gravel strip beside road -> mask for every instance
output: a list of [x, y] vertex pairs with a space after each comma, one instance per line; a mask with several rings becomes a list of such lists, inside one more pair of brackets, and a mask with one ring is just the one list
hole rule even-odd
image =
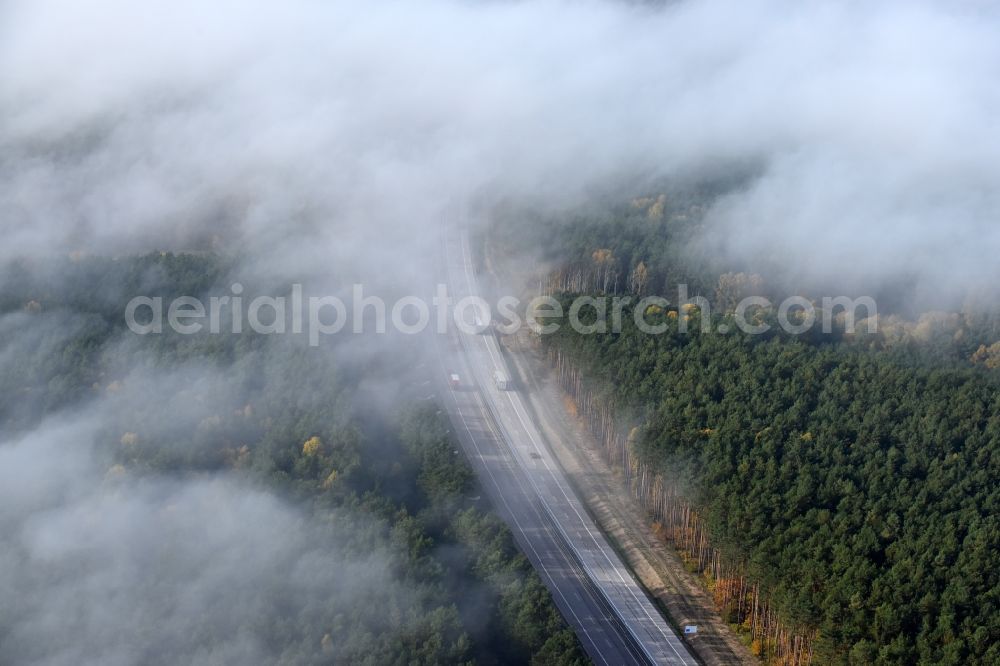
[[654, 534], [649, 516], [627, 491], [620, 474], [616, 474], [604, 460], [597, 442], [581, 419], [571, 412], [572, 401], [554, 379], [536, 351], [505, 349], [520, 377], [519, 386], [553, 452], [590, 511], [644, 585], [665, 609], [673, 622], [680, 626], [691, 624], [698, 626], [698, 634], [687, 641], [700, 660], [709, 665], [760, 664], [715, 610], [710, 594], [684, 566], [676, 552]]

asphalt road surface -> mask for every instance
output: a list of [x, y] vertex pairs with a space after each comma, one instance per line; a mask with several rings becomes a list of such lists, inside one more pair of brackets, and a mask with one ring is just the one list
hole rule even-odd
[[[453, 331], [448, 336], [434, 335], [444, 407], [490, 498], [550, 591], [560, 611], [575, 631], [589, 656], [598, 664], [693, 664], [697, 662], [597, 527], [557, 465], [523, 403], [516, 386], [503, 390], [493, 379], [497, 369], [511, 377], [495, 337], [490, 333], [472, 334]], [[444, 268], [450, 296], [456, 301], [479, 293], [466, 233], [457, 229], [445, 239]], [[453, 386], [447, 380], [450, 373], [459, 375], [459, 386]]]

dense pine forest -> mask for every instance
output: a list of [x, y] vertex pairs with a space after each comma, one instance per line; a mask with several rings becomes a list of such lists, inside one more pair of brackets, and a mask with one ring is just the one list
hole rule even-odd
[[[200, 608], [195, 635], [169, 637], [159, 626], [142, 626], [136, 643], [151, 646], [144, 663], [194, 663], [217, 654], [236, 636], [250, 636], [271, 664], [349, 663], [370, 664], [510, 663], [583, 664], [586, 658], [504, 524], [488, 508], [438, 409], [401, 395], [390, 419], [370, 406], [378, 402], [362, 384], [398, 374], [398, 364], [387, 355], [358, 356], [332, 342], [319, 350], [276, 335], [134, 335], [125, 330], [124, 305], [135, 294], [171, 296], [217, 292], [230, 286], [232, 262], [216, 256], [156, 255], [133, 258], [85, 258], [9, 266], [0, 283], [0, 362], [0, 417], [4, 438], [13, 440], [59, 414], [104, 410], [94, 455], [106, 473], [100, 493], [112, 499], [176, 479], [196, 480], [223, 477], [294, 507], [301, 515], [286, 530], [313, 550], [314, 572], [268, 570], [268, 584], [254, 582], [255, 571], [242, 561], [216, 563], [240, 590], [240, 608]], [[37, 643], [19, 639], [31, 606], [5, 603], [0, 613], [0, 663], [27, 656], [42, 661], [55, 652], [101, 655], [106, 646], [80, 644], [100, 638], [65, 627]], [[170, 586], [159, 578], [175, 566], [168, 543], [145, 561], [147, 597], [160, 598]], [[85, 577], [88, 560], [75, 558], [72, 573], [37, 564], [33, 575]], [[337, 594], [321, 596], [341, 574], [355, 581]], [[232, 519], [252, 523], [260, 518], [252, 504]], [[204, 562], [173, 574], [196, 578]], [[246, 547], [268, 551], [278, 544], [250, 543]]]
[[[495, 249], [514, 253], [533, 245], [546, 268], [548, 289], [562, 298], [566, 311], [575, 294], [665, 294], [673, 305], [646, 310], [647, 322], [666, 326], [663, 335], [642, 334], [628, 316], [620, 333], [577, 334], [568, 326], [540, 339], [568, 391], [572, 392], [639, 497], [708, 581], [729, 621], [754, 630], [755, 651], [774, 661], [789, 663], [876, 664], [1000, 664], [1000, 380], [996, 373], [996, 318], [983, 311], [937, 312], [914, 316], [882, 312], [878, 333], [846, 337], [842, 332], [791, 335], [774, 328], [764, 336], [739, 333], [723, 305], [714, 311], [710, 333], [700, 331], [701, 311], [674, 303], [678, 281], [717, 304], [748, 287], [759, 288], [767, 277], [751, 279], [747, 266], [727, 274], [719, 263], [692, 250], [691, 239], [701, 231], [697, 193], [639, 199], [624, 205], [572, 211], [543, 226], [526, 214], [522, 225], [513, 213], [488, 236]], [[690, 317], [688, 332], [679, 332], [679, 320]], [[773, 311], [756, 314], [773, 325]], [[537, 228], [556, 229], [555, 235], [533, 233]], [[718, 333], [718, 324], [728, 322], [730, 333]]]

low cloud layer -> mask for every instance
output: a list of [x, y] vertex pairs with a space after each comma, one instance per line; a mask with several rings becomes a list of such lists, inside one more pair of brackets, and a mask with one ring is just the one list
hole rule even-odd
[[47, 426], [21, 441], [0, 445], [0, 526], [5, 536], [0, 553], [0, 586], [5, 600], [0, 619], [4, 632], [0, 657], [3, 662], [66, 665], [275, 663], [280, 655], [268, 641], [272, 625], [278, 620], [308, 628], [311, 617], [327, 613], [332, 605], [345, 612], [385, 584], [388, 569], [377, 553], [360, 561], [341, 553], [336, 542], [276, 498], [223, 478], [182, 482], [103, 477], [86, 452], [86, 420]]
[[[122, 330], [111, 330], [100, 316], [57, 306], [59, 293], [41, 309], [0, 314], [0, 599], [0, 663], [61, 665], [326, 663], [370, 654], [374, 641], [402, 640], [420, 618], [406, 613], [436, 607], [428, 586], [401, 575], [400, 562], [406, 559], [377, 515], [349, 504], [313, 510], [267, 475], [275, 461], [267, 446], [297, 451], [302, 442], [280, 425], [289, 412], [311, 433], [322, 434], [333, 458], [343, 451], [347, 462], [355, 435], [348, 405], [334, 404], [329, 392], [301, 387], [302, 376], [290, 362], [294, 342], [282, 339], [243, 349], [234, 363], [183, 349], [169, 352]], [[323, 366], [332, 350], [311, 349], [309, 362]], [[331, 372], [325, 377], [332, 387], [343, 381]]]
[[621, 175], [682, 177], [735, 169], [757, 175], [709, 212], [722, 250], [741, 262], [766, 256], [794, 278], [825, 281], [851, 276], [854, 284], [904, 277], [941, 292], [997, 277], [988, 256], [1000, 242], [997, 229], [1000, 100], [992, 79], [1000, 61], [1000, 14], [986, 3], [810, 3], [708, 1], [661, 4], [531, 2], [225, 3], [174, 2], [140, 6], [114, 0], [86, 4], [44, 0], [3, 4], [0, 55], [0, 205], [5, 255], [78, 249], [116, 251], [162, 247], [268, 247], [272, 260], [319, 265], [364, 260], [411, 270], [413, 255], [433, 246], [433, 233], [447, 204], [477, 196], [520, 194], [552, 199], [573, 197], [594, 183]]
[[[378, 275], [387, 284], [414, 285], [438, 258], [440, 225], [455, 221], [467, 202], [521, 197], [550, 203], [575, 201], [602, 184], [751, 174], [741, 187], [710, 205], [705, 244], [737, 265], [765, 265], [792, 284], [869, 289], [903, 280], [932, 302], [1000, 279], [993, 255], [1000, 244], [1000, 88], [1000, 12], [989, 3], [706, 1], [666, 3], [570, 2], [234, 1], [0, 0], [0, 260], [75, 252], [114, 254], [162, 249], [211, 249], [254, 256], [257, 277], [294, 272]], [[174, 483], [106, 478], [108, 462], [92, 452], [92, 439], [131, 403], [106, 396], [84, 416], [61, 413], [39, 428], [0, 440], [0, 628], [0, 658], [56, 664], [150, 663], [150, 645], [175, 663], [266, 663], [275, 658], [250, 630], [266, 604], [290, 596], [305, 614], [312, 603], [353, 603], [355, 592], [381, 573], [378, 557], [361, 565], [342, 555], [292, 508], [223, 476]], [[25, 332], [27, 313], [0, 318], [0, 370], [16, 373], [26, 350], [39, 358], [57, 354], [72, 321], [55, 325], [58, 314], [44, 313], [47, 329]], [[194, 381], [224, 396], [226, 376], [156, 378], [167, 392]], [[164, 422], [186, 425], [184, 394], [165, 404]], [[190, 641], [208, 618], [220, 641]], [[155, 638], [135, 640], [151, 622], [159, 627]]]

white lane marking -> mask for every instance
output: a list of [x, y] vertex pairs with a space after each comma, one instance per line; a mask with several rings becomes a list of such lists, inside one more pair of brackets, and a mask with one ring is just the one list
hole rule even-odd
[[[546, 459], [541, 458], [542, 465], [549, 476], [559, 490], [569, 507], [576, 516], [599, 554], [611, 568], [621, 585], [616, 587], [625, 591], [652, 626], [656, 628], [658, 634], [682, 663], [695, 663], [679, 652], [674, 643], [680, 639], [671, 631], [667, 633], [662, 617], [655, 619], [649, 612], [649, 599], [643, 595], [637, 595], [635, 588], [636, 584], [633, 578], [629, 584], [621, 569], [624, 564], [614, 562], [607, 553], [608, 545], [600, 543], [591, 529], [590, 521], [585, 519], [574, 501], [570, 497], [563, 483], [552, 470]], [[532, 428], [528, 425], [520, 397], [511, 392], [497, 390], [496, 393], [505, 393], [521, 426], [535, 450], [540, 454], [538, 442]], [[468, 250], [467, 233], [461, 232], [462, 265], [465, 279], [470, 295], [478, 295], [478, 290]], [[499, 352], [494, 352], [491, 342], [496, 344], [496, 340], [484, 338], [482, 343], [496, 368], [507, 367], [502, 358], [497, 358]], [[528, 477], [540, 498], [544, 496], [529, 472]], [[622, 611], [617, 608], [617, 603], [609, 597], [609, 601], [624, 622]], [[644, 626], [644, 631], [652, 636], [648, 626]], [[596, 555], [591, 551], [591, 556]], [[610, 580], [605, 582], [612, 584]]]
[[[540, 567], [545, 570], [543, 560], [517, 517], [516, 513], [511, 507], [503, 493], [503, 488], [496, 478], [491, 468], [482, 452], [457, 399], [452, 391], [448, 391], [448, 395], [454, 405], [455, 411], [459, 416], [468, 436], [468, 440], [472, 445], [482, 462], [482, 466], [486, 471], [501, 501], [529, 549], [533, 552]], [[586, 625], [577, 614], [571, 602], [566, 597], [558, 585], [553, 584], [557, 594], [565, 602], [565, 606], [576, 621], [576, 624], [584, 634], [603, 663], [611, 666], [605, 657], [598, 643], [591, 635]], [[440, 348], [435, 344], [435, 351], [442, 369], [444, 364]], [[559, 558], [567, 565], [571, 565], [564, 554], [557, 547], [556, 552]], [[516, 474], [512, 472], [511, 476], [515, 484], [520, 487], [520, 482]], [[522, 493], [528, 498], [525, 488], [521, 487]], [[539, 524], [545, 529], [540, 515]], [[528, 503], [534, 512], [529, 498]], [[555, 582], [555, 578], [550, 575], [551, 579]]]

